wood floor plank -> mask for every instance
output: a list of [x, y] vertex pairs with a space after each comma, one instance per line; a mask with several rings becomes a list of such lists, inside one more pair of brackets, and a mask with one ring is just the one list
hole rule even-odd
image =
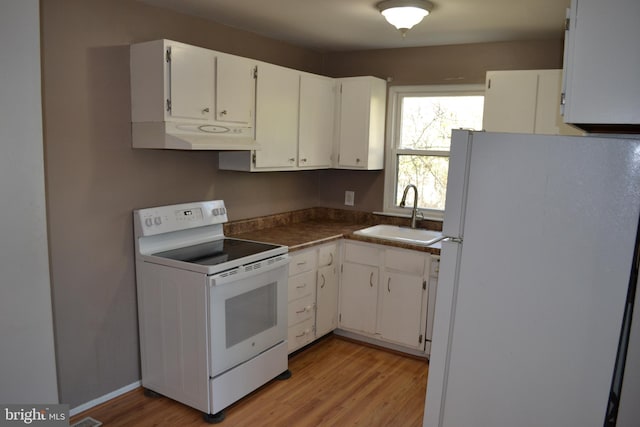
[[[232, 405], [224, 411], [226, 417], [219, 427], [247, 427], [272, 426], [276, 427], [337, 426], [386, 426], [421, 427], [428, 368], [426, 361], [349, 341], [336, 336], [331, 335], [308, 348], [292, 356], [289, 360], [289, 367], [293, 375], [289, 380], [271, 382]], [[164, 397], [151, 398], [144, 396], [143, 389], [137, 389], [72, 418], [72, 423], [90, 416], [102, 422], [104, 426], [180, 426], [191, 427], [212, 425], [203, 421], [201, 412]]]

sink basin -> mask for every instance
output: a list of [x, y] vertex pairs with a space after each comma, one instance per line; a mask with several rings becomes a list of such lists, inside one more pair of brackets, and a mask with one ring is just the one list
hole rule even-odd
[[362, 236], [407, 243], [422, 246], [429, 246], [440, 247], [439, 240], [442, 236], [440, 232], [422, 229], [412, 229], [407, 227], [403, 227], [391, 225], [377, 225], [353, 232], [354, 234]]

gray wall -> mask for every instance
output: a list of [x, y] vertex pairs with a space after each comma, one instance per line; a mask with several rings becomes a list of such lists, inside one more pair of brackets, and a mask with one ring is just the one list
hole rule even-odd
[[[61, 401], [74, 407], [140, 380], [131, 211], [136, 208], [207, 199], [224, 199], [233, 220], [316, 206], [342, 207], [345, 190], [356, 190], [356, 209], [373, 211], [382, 209], [383, 172], [313, 171], [251, 174], [217, 170], [218, 153], [131, 149], [128, 45], [135, 42], [166, 38], [266, 61], [311, 72], [345, 75], [349, 73], [376, 74], [380, 67], [404, 68], [413, 52], [389, 51], [398, 62], [389, 64], [385, 55], [374, 57], [368, 62], [343, 62], [350, 54], [324, 55], [188, 16], [151, 7], [133, 0], [51, 0], [42, 2], [43, 80], [47, 195], [51, 268], [60, 396]], [[463, 73], [462, 65], [481, 61], [472, 68], [478, 76], [495, 64], [482, 62], [485, 55], [497, 48], [493, 45], [477, 45], [482, 52], [461, 63], [453, 61], [448, 67], [457, 73]], [[438, 56], [422, 60], [415, 74], [423, 76], [411, 83], [430, 82]], [[354, 58], [367, 58], [367, 53], [354, 53]]]
[[[329, 53], [325, 59], [325, 74], [335, 77], [345, 77], [363, 75], [370, 75], [385, 79], [390, 79], [390, 85], [484, 84], [486, 72], [490, 70], [531, 69], [553, 69], [562, 68], [563, 40], [546, 40], [541, 41], [508, 42], [412, 48]], [[321, 184], [319, 196], [324, 206], [338, 208], [343, 207], [345, 190], [355, 190], [355, 205], [353, 209], [369, 211], [381, 211], [383, 207], [384, 181], [384, 172], [325, 171], [320, 173]]]
[[40, 79], [40, 53], [39, 6], [37, 0], [7, 0], [0, 3], [0, 143], [0, 197], [2, 209], [0, 227], [0, 403], [58, 403], [54, 349], [46, 226], [42, 134]]
[[43, 69], [46, 167], [50, 248], [60, 399], [73, 407], [140, 380], [131, 210], [136, 208], [217, 198], [226, 200], [232, 220], [318, 205], [315, 171], [296, 174], [276, 173], [258, 175], [217, 171], [218, 154], [214, 152], [189, 152], [131, 149], [129, 81], [129, 43], [166, 38], [318, 72], [323, 58], [318, 54], [190, 17], [158, 9], [130, 0], [56, 0], [42, 2]]

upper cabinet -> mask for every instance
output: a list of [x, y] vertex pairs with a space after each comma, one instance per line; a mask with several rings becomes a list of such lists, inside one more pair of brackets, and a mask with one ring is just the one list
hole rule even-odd
[[168, 40], [158, 40], [130, 45], [132, 133], [133, 148], [155, 148], [193, 150], [225, 150], [219, 154], [219, 169], [246, 171], [280, 171], [329, 168], [362, 169], [381, 169], [383, 165], [386, 81], [371, 77], [331, 78]]
[[250, 125], [254, 123], [255, 95], [255, 80], [257, 69], [255, 61], [246, 58], [220, 53], [216, 53], [216, 103], [215, 116], [217, 120]]
[[297, 164], [298, 122], [298, 111], [300, 76], [298, 71], [274, 65], [262, 63], [258, 66], [257, 91], [256, 140], [261, 147], [255, 154], [255, 168], [276, 168], [281, 169], [295, 168]]
[[353, 169], [367, 169], [371, 170], [383, 168], [386, 92], [386, 84], [384, 80], [372, 77], [352, 77], [338, 79], [339, 91], [338, 122], [337, 148], [338, 154], [336, 168]]
[[215, 56], [212, 51], [179, 43], [175, 43], [165, 40], [131, 45], [131, 82], [132, 122], [157, 122], [174, 120], [203, 122], [212, 118], [215, 101]]
[[332, 164], [335, 116], [336, 86], [335, 79], [307, 73], [302, 73], [300, 83], [299, 135], [298, 156], [298, 167], [303, 168], [330, 168]]
[[562, 70], [518, 70], [514, 71], [487, 71], [483, 119], [483, 129], [488, 131], [561, 135], [575, 135], [580, 133], [577, 129], [563, 123], [560, 108], [562, 76]]
[[638, 82], [638, 69], [640, 69], [640, 55], [637, 54], [640, 37], [640, 3], [636, 0], [612, 0], [605, 2], [598, 0], [572, 0], [565, 46], [564, 121], [591, 132], [601, 131], [606, 132], [640, 133], [640, 86]]
[[372, 77], [356, 77], [337, 79], [301, 72], [268, 64], [259, 64], [258, 69], [256, 103], [256, 140], [261, 148], [252, 152], [239, 151], [219, 153], [219, 169], [259, 172], [268, 171], [334, 168], [371, 170], [383, 168], [385, 111], [386, 103], [386, 81]]
[[334, 136], [335, 94], [335, 79], [294, 70], [287, 68], [264, 63], [259, 63], [257, 75], [256, 140], [261, 149], [252, 152], [222, 152], [219, 157], [219, 168], [223, 169], [258, 172], [263, 171], [273, 171], [328, 168], [332, 167], [332, 153]]
[[[166, 104], [164, 120], [177, 119], [211, 120], [214, 114], [215, 92], [215, 62], [216, 58], [213, 52], [192, 46], [178, 44], [166, 46], [166, 53], [167, 68], [169, 79], [169, 89], [166, 95]], [[150, 110], [159, 109], [163, 104], [153, 106]]]
[[255, 61], [206, 49], [168, 40], [159, 40], [131, 45], [130, 50], [132, 141], [133, 148], [197, 149], [220, 150], [228, 149], [239, 150], [256, 149], [254, 136], [255, 80]]

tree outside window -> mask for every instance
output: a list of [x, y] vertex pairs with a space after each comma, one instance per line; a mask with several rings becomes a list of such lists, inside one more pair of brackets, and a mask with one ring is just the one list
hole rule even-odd
[[[397, 210], [405, 187], [413, 183], [418, 189], [418, 208], [442, 214], [445, 204], [449, 160], [451, 131], [459, 128], [482, 129], [483, 98], [482, 91], [471, 91], [467, 90], [447, 92], [447, 87], [439, 87], [437, 92], [426, 91], [396, 92], [395, 108], [396, 126], [389, 154], [394, 163], [387, 166], [393, 168], [393, 174], [387, 173], [395, 179], [393, 185], [386, 185], [388, 190], [393, 189], [392, 208]], [[413, 206], [413, 192], [410, 192], [405, 206]]]

